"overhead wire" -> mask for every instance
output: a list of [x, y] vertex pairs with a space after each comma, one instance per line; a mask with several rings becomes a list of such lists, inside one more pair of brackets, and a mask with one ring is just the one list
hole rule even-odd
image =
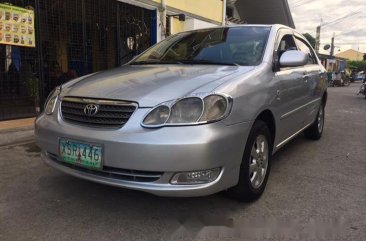
[[300, 1], [298, 2], [293, 4], [292, 8], [296, 8], [313, 2], [315, 1], [311, 0], [302, 0], [304, 1]]
[[291, 6], [292, 5], [296, 5], [304, 1], [307, 1], [305, 0], [300, 0], [292, 2]]
[[365, 7], [363, 7], [357, 10], [347, 14], [343, 16], [332, 20], [328, 22], [324, 23], [320, 26], [325, 27], [326, 27], [326, 26], [338, 23], [350, 17], [353, 17], [358, 14], [363, 12], [365, 9]]
[[[327, 27], [331, 25], [337, 24], [349, 19], [350, 18], [356, 17], [361, 13], [362, 13], [366, 10], [366, 6], [364, 6], [360, 8], [345, 15], [331, 20], [327, 22], [321, 24], [322, 27]], [[297, 8], [304, 5], [315, 2], [312, 0], [300, 0], [296, 1], [291, 4], [291, 8]], [[345, 33], [341, 33], [340, 35], [345, 35], [352, 32], [357, 31], [357, 29], [354, 29], [355, 27], [356, 26], [360, 24], [361, 23], [357, 23], [352, 26], [351, 27], [352, 31], [349, 31]], [[360, 42], [349, 43], [347, 42], [345, 43], [338, 43], [336, 44], [342, 45], [357, 44], [362, 45], [366, 44], [366, 43]]]
[[339, 33], [339, 35], [345, 35], [355, 32], [363, 30], [363, 28], [361, 29], [358, 25], [360, 24], [356, 24], [352, 26], [351, 26], [349, 30], [351, 31], [343, 32]]

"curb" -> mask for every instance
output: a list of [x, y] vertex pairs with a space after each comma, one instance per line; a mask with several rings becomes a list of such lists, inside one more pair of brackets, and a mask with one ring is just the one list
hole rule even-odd
[[0, 130], [0, 147], [8, 146], [11, 145], [15, 145], [27, 142], [32, 142], [35, 140], [34, 137], [34, 127], [32, 126], [28, 126], [30, 127], [14, 128], [10, 129]]

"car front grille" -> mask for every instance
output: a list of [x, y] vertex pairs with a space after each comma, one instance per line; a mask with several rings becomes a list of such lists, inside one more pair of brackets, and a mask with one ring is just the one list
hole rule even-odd
[[[61, 111], [62, 117], [65, 121], [80, 125], [102, 128], [122, 128], [129, 119], [137, 107], [137, 103], [121, 101], [106, 100], [92, 99], [82, 98], [68, 97], [64, 97], [61, 102]], [[97, 107], [97, 113], [89, 116], [85, 108], [90, 104]]]
[[57, 155], [51, 153], [47, 153], [48, 157], [53, 161], [60, 165], [82, 172], [98, 176], [103, 177], [121, 180], [127, 181], [142, 182], [152, 182], [156, 181], [161, 178], [164, 172], [141, 171], [125, 169], [116, 168], [105, 166], [100, 170], [89, 169], [79, 166], [67, 163], [60, 160]]

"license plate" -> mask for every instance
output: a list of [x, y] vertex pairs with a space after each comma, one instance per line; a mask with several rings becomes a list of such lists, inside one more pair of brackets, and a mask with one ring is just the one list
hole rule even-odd
[[64, 139], [60, 139], [59, 144], [59, 151], [61, 160], [67, 163], [84, 167], [92, 169], [102, 169], [102, 161], [103, 147], [100, 145], [87, 143], [83, 143], [76, 141]]

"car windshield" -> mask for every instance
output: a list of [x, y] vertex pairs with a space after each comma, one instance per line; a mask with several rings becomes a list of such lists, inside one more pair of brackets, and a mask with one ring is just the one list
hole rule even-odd
[[226, 65], [231, 65], [252, 66], [257, 65], [261, 62], [271, 27], [257, 27], [247, 26], [245, 27], [231, 27], [207, 29], [181, 33], [171, 36], [149, 49], [144, 53], [136, 58], [131, 64], [135, 65], [142, 64], [203, 64]]

